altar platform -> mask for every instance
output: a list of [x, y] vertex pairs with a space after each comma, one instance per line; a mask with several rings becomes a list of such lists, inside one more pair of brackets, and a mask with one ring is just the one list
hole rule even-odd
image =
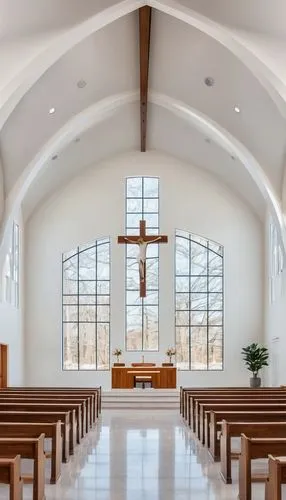
[[102, 409], [118, 409], [161, 410], [174, 410], [179, 411], [179, 389], [173, 389], [169, 390], [165, 389], [162, 390], [158, 389], [143, 389], [135, 388], [130, 390], [118, 389], [113, 389], [109, 391], [102, 391]]

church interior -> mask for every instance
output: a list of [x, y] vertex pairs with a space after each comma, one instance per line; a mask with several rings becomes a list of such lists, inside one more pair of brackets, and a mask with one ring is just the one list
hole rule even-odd
[[286, 499], [286, 378], [284, 325], [286, 320], [286, 230], [284, 213], [286, 202], [286, 2], [281, 0], [1, 0], [0, 8], [0, 294], [0, 500], [174, 500], [279, 500]]

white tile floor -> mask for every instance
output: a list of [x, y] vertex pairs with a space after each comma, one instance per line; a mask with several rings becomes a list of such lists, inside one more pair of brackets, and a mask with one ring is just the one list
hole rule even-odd
[[[105, 410], [95, 430], [89, 433], [77, 449], [69, 464], [63, 465], [61, 478], [57, 485], [46, 485], [46, 500], [190, 500], [230, 500], [237, 499], [238, 490], [237, 479], [237, 463], [233, 467], [234, 485], [225, 485], [219, 477], [219, 464], [212, 463], [205, 449], [201, 447], [191, 434], [176, 411], [135, 411], [131, 413], [127, 410]], [[256, 483], [253, 487], [253, 500], [264, 500], [264, 486]], [[24, 499], [31, 499], [31, 486], [24, 485]], [[3, 486], [0, 489], [0, 499], [8, 499], [7, 488]]]

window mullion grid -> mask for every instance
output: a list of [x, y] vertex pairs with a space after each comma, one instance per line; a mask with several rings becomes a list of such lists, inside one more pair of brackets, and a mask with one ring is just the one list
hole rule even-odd
[[208, 242], [207, 251], [207, 370], [209, 370], [209, 244]]
[[191, 303], [192, 305], [191, 298], [191, 282], [192, 266], [191, 268], [192, 260], [192, 248], [191, 239], [189, 235], [189, 323], [188, 327], [189, 331], [189, 370], [193, 369], [192, 368], [192, 348], [191, 329]]
[[96, 241], [95, 248], [95, 326], [95, 363], [96, 371], [98, 368], [98, 351], [97, 347], [98, 333], [98, 289], [97, 285], [98, 279], [98, 245]]
[[79, 320], [79, 248], [78, 246], [77, 257], [77, 330], [78, 340], [77, 344], [78, 348], [78, 372], [80, 369], [80, 334], [79, 329], [80, 331]]

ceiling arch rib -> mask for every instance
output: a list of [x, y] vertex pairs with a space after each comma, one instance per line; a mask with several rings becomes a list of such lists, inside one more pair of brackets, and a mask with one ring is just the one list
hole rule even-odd
[[[158, 93], [165, 94], [178, 101], [184, 102], [189, 107], [197, 109], [239, 139], [262, 165], [278, 196], [281, 194], [284, 149], [285, 145], [285, 124], [269, 96], [243, 64], [221, 45], [191, 26], [156, 10], [153, 16], [152, 46], [150, 72], [151, 87]], [[132, 13], [121, 18], [83, 41], [51, 67], [26, 95], [10, 117], [1, 133], [1, 147], [5, 173], [6, 193], [10, 192], [22, 171], [55, 133], [76, 114], [96, 102], [120, 92], [136, 90], [139, 86], [138, 55], [138, 35], [136, 23], [138, 14]], [[209, 89], [202, 83], [209, 69], [217, 80], [214, 87]], [[87, 77], [88, 85], [82, 90], [77, 89], [76, 80], [82, 75]], [[243, 110], [239, 118], [233, 111], [234, 104], [238, 101]], [[47, 115], [51, 105], [56, 108], [56, 113], [51, 117]], [[12, 148], [15, 143], [20, 147]], [[271, 130], [267, 124], [271, 122]], [[179, 43], [173, 44], [174, 39]]]
[[[79, 134], [113, 115], [119, 109], [126, 105], [139, 100], [139, 95], [137, 91], [113, 96], [105, 99], [82, 112], [74, 117], [49, 140], [25, 170], [9, 197], [8, 211], [21, 204], [27, 193], [29, 188], [45, 168], [49, 168], [48, 162], [55, 153], [63, 151]], [[149, 96], [150, 102], [166, 109], [196, 128], [229, 153], [234, 154], [241, 163], [241, 167], [246, 169], [251, 176], [275, 217], [283, 235], [283, 241], [286, 243], [279, 203], [266, 176], [257, 161], [245, 147], [225, 130], [205, 116], [181, 102], [175, 100], [165, 95], [150, 91]]]

